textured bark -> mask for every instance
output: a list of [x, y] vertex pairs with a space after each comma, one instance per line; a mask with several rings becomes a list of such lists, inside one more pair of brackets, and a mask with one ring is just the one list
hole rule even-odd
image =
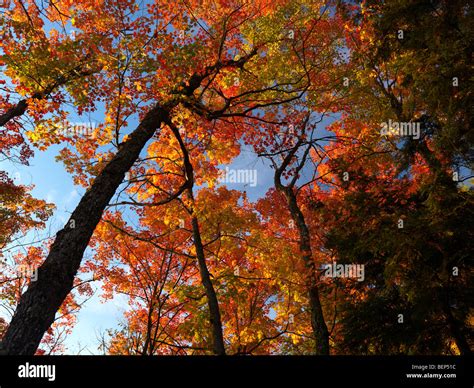
[[8, 354], [23, 355], [33, 355], [46, 331], [54, 321], [55, 315], [64, 300], [71, 290], [85, 250], [106, 206], [123, 180], [126, 173], [134, 163], [147, 142], [161, 125], [172, 106], [157, 106], [148, 113], [144, 119], [131, 135], [128, 141], [123, 144], [117, 153], [97, 177], [72, 214], [66, 226], [58, 232], [49, 254], [45, 261], [38, 271], [38, 280], [31, 283], [27, 290], [22, 296], [19, 304], [3, 340], [3, 351]]

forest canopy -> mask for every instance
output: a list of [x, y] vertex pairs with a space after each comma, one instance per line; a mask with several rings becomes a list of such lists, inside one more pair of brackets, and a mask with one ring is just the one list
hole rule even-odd
[[[0, 2], [0, 308], [0, 354], [72, 354], [68, 340], [92, 299], [126, 301], [117, 321], [97, 338], [97, 351], [111, 355], [310, 355], [470, 354], [473, 344], [473, 150], [473, 9], [467, 0], [326, 1], [312, 0], [160, 0], [140, 1], [116, 0], [4, 0]], [[47, 188], [61, 169], [81, 195], [59, 228], [55, 226], [59, 203], [34, 194], [38, 188]], [[50, 178], [29, 184], [14, 178], [15, 165], [26, 171], [53, 152], [56, 159], [43, 166]]]

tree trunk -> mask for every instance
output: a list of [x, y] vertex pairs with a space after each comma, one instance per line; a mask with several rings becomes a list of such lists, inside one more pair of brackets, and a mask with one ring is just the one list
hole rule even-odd
[[2, 345], [4, 353], [14, 355], [33, 355], [38, 347], [43, 335], [53, 322], [56, 313], [67, 296], [72, 290], [73, 282], [79, 268], [84, 252], [105, 208], [123, 180], [126, 173], [132, 166], [137, 159], [141, 151], [159, 127], [175, 103], [172, 102], [164, 106], [156, 105], [133, 132], [128, 141], [122, 144], [117, 153], [99, 174], [74, 211], [65, 227], [58, 232], [49, 254], [45, 261], [38, 270], [38, 280], [30, 283], [28, 288], [21, 298], [12, 320], [4, 337]]
[[330, 355], [329, 342], [329, 334], [327, 326], [325, 322], [319, 295], [318, 282], [315, 265], [312, 256], [312, 252], [310, 240], [310, 234], [303, 215], [298, 205], [295, 193], [293, 192], [292, 188], [285, 188], [284, 191], [288, 204], [291, 215], [298, 229], [300, 240], [300, 249], [307, 271], [305, 282], [306, 284], [311, 312], [311, 322], [315, 344], [315, 354], [320, 355]]
[[204, 287], [207, 299], [210, 316], [210, 321], [212, 329], [213, 341], [213, 350], [216, 355], [225, 355], [225, 349], [223, 337], [221, 317], [216, 293], [213, 285], [210, 276], [206, 263], [203, 246], [200, 234], [198, 219], [193, 215], [192, 220], [192, 224], [194, 243], [200, 271], [201, 280]]
[[194, 170], [190, 158], [189, 153], [177, 127], [168, 119], [166, 123], [172, 131], [180, 146], [183, 156], [183, 162], [187, 184], [187, 193], [192, 202], [192, 207], [191, 211], [193, 236], [200, 273], [201, 281], [205, 289], [206, 296], [210, 315], [209, 319], [211, 324], [213, 340], [213, 352], [217, 355], [225, 355], [225, 347], [223, 337], [223, 332], [219, 306], [217, 296], [207, 267], [204, 250], [201, 238], [198, 219], [194, 213], [194, 197], [193, 193], [194, 183]]
[[462, 355], [468, 355], [472, 354], [468, 341], [464, 333], [463, 326], [461, 322], [453, 315], [450, 305], [448, 296], [445, 291], [441, 301], [442, 310], [445, 316], [447, 326], [459, 350]]

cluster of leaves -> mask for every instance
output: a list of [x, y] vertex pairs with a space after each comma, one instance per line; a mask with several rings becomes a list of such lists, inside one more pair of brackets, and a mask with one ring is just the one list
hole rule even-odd
[[[38, 275], [38, 269], [43, 261], [48, 248], [47, 246], [41, 247], [30, 246], [24, 253], [20, 252], [13, 255], [10, 260], [3, 259], [0, 263], [1, 272], [0, 277], [0, 296], [2, 309], [10, 318], [14, 313], [21, 296], [25, 291], [31, 282], [37, 281]], [[69, 294], [57, 314], [55, 321], [45, 334], [37, 351], [36, 354], [40, 355], [45, 354], [64, 354], [66, 350], [65, 341], [67, 337], [71, 332], [76, 320], [76, 316], [81, 306], [86, 300], [92, 296], [92, 289], [89, 283], [77, 280], [74, 286], [74, 292]], [[9, 325], [2, 317], [1, 322], [0, 339]], [[81, 302], [77, 301], [82, 298]]]

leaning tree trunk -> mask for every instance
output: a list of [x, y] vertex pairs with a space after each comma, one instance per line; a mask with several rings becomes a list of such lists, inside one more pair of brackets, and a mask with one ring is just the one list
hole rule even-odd
[[318, 282], [315, 264], [313, 260], [310, 239], [310, 234], [303, 215], [298, 205], [295, 193], [293, 192], [292, 188], [285, 188], [284, 191], [288, 204], [291, 215], [298, 229], [300, 240], [300, 249], [303, 260], [307, 269], [307, 272], [305, 281], [308, 294], [311, 313], [311, 322], [315, 344], [315, 354], [320, 355], [330, 355], [329, 344], [329, 333], [325, 321], [320, 299], [318, 287]]
[[53, 322], [56, 313], [67, 296], [72, 290], [73, 282], [79, 268], [84, 252], [105, 208], [123, 180], [126, 173], [132, 166], [137, 159], [141, 151], [164, 120], [174, 103], [170, 103], [165, 106], [155, 106], [145, 117], [126, 142], [122, 144], [117, 153], [99, 174], [74, 211], [65, 227], [57, 233], [56, 238], [45, 261], [38, 270], [38, 280], [30, 283], [28, 289], [22, 296], [11, 322], [3, 339], [2, 348], [3, 353], [15, 355], [33, 355], [38, 347], [43, 335]]

